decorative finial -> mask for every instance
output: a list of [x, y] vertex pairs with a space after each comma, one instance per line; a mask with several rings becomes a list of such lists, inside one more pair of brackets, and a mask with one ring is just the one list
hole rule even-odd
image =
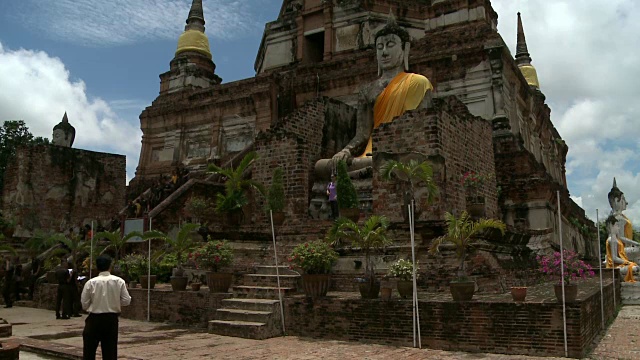
[[204, 17], [202, 0], [193, 0], [190, 11], [188, 17], [186, 21], [187, 25], [185, 27], [185, 31], [190, 30], [198, 30], [204, 33], [205, 29], [205, 21]]
[[617, 188], [616, 180], [615, 176], [613, 180], [613, 184], [612, 188]]
[[518, 18], [517, 39], [517, 43], [515, 59], [517, 66], [524, 65], [530, 65], [532, 60], [528, 51], [524, 32], [520, 12], [517, 13]]
[[62, 123], [64, 124], [68, 124], [69, 120], [68, 122], [68, 117], [66, 111], [65, 112], [62, 119]]
[[389, 17], [387, 23], [389, 25], [396, 25], [396, 19], [391, 7], [390, 5], [389, 12]]

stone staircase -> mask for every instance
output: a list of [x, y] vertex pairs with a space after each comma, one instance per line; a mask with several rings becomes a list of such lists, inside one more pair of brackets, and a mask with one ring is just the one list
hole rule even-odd
[[[244, 285], [234, 286], [233, 291], [234, 297], [222, 300], [222, 307], [216, 311], [214, 320], [209, 321], [208, 329], [209, 333], [221, 335], [255, 339], [265, 339], [281, 335], [282, 330], [279, 299], [275, 266], [256, 266], [256, 274], [245, 274], [243, 281]], [[279, 266], [280, 280], [280, 289], [284, 297], [297, 292], [300, 288], [301, 276], [285, 266]]]
[[622, 304], [627, 305], [640, 305], [640, 282], [634, 283], [621, 282], [621, 292]]

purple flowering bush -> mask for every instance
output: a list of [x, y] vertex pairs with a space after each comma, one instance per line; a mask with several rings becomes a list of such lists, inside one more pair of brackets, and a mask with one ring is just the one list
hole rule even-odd
[[[595, 274], [591, 266], [578, 258], [578, 254], [576, 252], [568, 250], [564, 250], [564, 280], [565, 284], [569, 284], [570, 282], [595, 276]], [[562, 278], [561, 267], [561, 256], [560, 252], [556, 252], [550, 256], [537, 256], [536, 258], [540, 266], [539, 271], [553, 280], [560, 282]]]

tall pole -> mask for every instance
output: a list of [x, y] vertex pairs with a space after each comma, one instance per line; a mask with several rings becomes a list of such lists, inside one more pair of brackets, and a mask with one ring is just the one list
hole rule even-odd
[[600, 243], [601, 239], [600, 240], [599, 221], [599, 211], [600, 210], [596, 209], [596, 214], [597, 236], [598, 258], [599, 265], [600, 279], [600, 284], [601, 306], [601, 326], [603, 330], [605, 328], [604, 321], [604, 303], [603, 286], [602, 263]]
[[93, 246], [94, 240], [93, 242], [94, 236], [94, 223], [92, 219], [91, 224], [91, 228], [90, 247], [90, 255], [89, 274], [89, 279], [93, 278], [92, 277], [92, 273], [93, 255]]
[[568, 357], [567, 330], [566, 317], [565, 287], [564, 276], [564, 258], [563, 253], [564, 249], [563, 247], [562, 224], [562, 218], [560, 204], [560, 193], [561, 192], [557, 191], [557, 201], [558, 217], [559, 239], [560, 244], [561, 266], [561, 277], [562, 297], [563, 319], [564, 343], [565, 357]]
[[280, 281], [279, 272], [277, 252], [276, 243], [275, 233], [273, 221], [273, 214], [271, 209], [270, 211], [270, 217], [272, 233], [273, 242], [274, 250], [274, 256], [275, 260], [276, 272], [278, 291], [280, 306], [282, 327], [283, 331], [283, 335], [286, 334], [285, 325], [284, 313], [283, 308], [283, 302], [282, 293], [280, 285]]
[[415, 321], [417, 330], [418, 346], [421, 350], [421, 335], [420, 324], [419, 309], [417, 289], [417, 278], [416, 273], [417, 269], [415, 257], [415, 202], [416, 201], [412, 200], [410, 216], [410, 229], [412, 250], [413, 272], [413, 293], [415, 312]]
[[[148, 239], [148, 267], [147, 288], [147, 322], [150, 322], [150, 291], [151, 285], [150, 287], [151, 279], [150, 280], [151, 272], [151, 243], [152, 239]], [[152, 219], [153, 218], [149, 217], [149, 231], [153, 230], [152, 229]]]

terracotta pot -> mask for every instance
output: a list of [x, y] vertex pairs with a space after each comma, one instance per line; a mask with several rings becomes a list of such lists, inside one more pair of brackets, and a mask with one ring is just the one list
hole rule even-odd
[[397, 282], [397, 288], [399, 293], [402, 298], [406, 298], [413, 297], [413, 281], [409, 281], [401, 280]]
[[305, 294], [308, 298], [315, 299], [320, 298], [326, 296], [329, 288], [330, 280], [330, 274], [302, 274], [303, 286]]
[[377, 299], [379, 295], [380, 289], [380, 282], [376, 281], [372, 283], [367, 280], [366, 282], [362, 283], [359, 284], [359, 290], [363, 299]]
[[191, 287], [193, 291], [199, 291], [202, 284], [200, 283], [191, 283]]
[[[568, 302], [576, 302], [578, 288], [577, 284], [565, 284], [564, 289], [565, 287], [565, 301]], [[562, 285], [560, 284], [555, 284], [554, 287], [554, 291], [558, 302], [562, 302]]]
[[230, 273], [226, 273], [208, 272], [206, 273], [207, 279], [207, 284], [211, 293], [226, 293], [231, 285], [234, 276]]
[[511, 287], [511, 294], [514, 302], [524, 302], [527, 294], [527, 287]]
[[141, 275], [140, 278], [140, 283], [142, 288], [144, 289], [148, 289], [148, 288], [152, 289], [155, 287], [156, 279], [157, 279], [156, 275], [151, 275], [148, 279], [148, 275]]
[[349, 208], [345, 209], [339, 209], [339, 215], [343, 217], [347, 218], [355, 222], [359, 221], [360, 213], [360, 209], [356, 208]]
[[392, 296], [392, 288], [386, 287], [382, 287], [381, 290], [381, 299], [384, 301], [390, 301], [390, 300]]
[[475, 291], [475, 282], [471, 281], [456, 281], [450, 283], [450, 291], [454, 301], [470, 301], [472, 298]]
[[172, 288], [173, 291], [185, 291], [188, 283], [188, 277], [186, 276], [170, 276], [170, 281]]
[[285, 213], [283, 212], [273, 212], [272, 214], [274, 226], [280, 226], [284, 223], [285, 219]]

